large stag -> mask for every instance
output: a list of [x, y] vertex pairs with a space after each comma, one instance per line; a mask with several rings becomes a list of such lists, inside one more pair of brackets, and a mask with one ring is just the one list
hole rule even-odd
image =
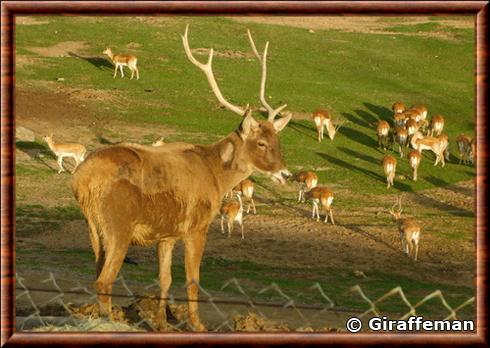
[[253, 49], [262, 66], [261, 99], [269, 114], [268, 121], [257, 121], [253, 118], [249, 107], [243, 108], [232, 104], [225, 99], [220, 91], [212, 70], [213, 49], [211, 49], [207, 63], [203, 64], [196, 60], [189, 46], [187, 25], [182, 41], [187, 58], [204, 72], [216, 97], [225, 108], [244, 117], [239, 127], [225, 138], [211, 145], [197, 145], [181, 143], [170, 143], [160, 147], [145, 146], [134, 144], [120, 144], [94, 152], [80, 165], [73, 178], [72, 188], [88, 223], [92, 246], [95, 254], [97, 278], [95, 284], [102, 313], [111, 316], [111, 298], [112, 284], [120, 269], [130, 244], [145, 246], [156, 245], [159, 259], [161, 296], [158, 315], [158, 327], [166, 326], [166, 300], [171, 282], [172, 249], [178, 240], [183, 240], [185, 252], [185, 265], [189, 306], [188, 324], [193, 330], [204, 331], [205, 327], [200, 321], [197, 303], [200, 265], [209, 225], [219, 210], [223, 196], [254, 171], [266, 173], [280, 183], [284, 183], [284, 176], [290, 175], [285, 167], [277, 134], [288, 124], [291, 115], [273, 120], [286, 105], [273, 109], [264, 99], [267, 45], [261, 58], [249, 33]]

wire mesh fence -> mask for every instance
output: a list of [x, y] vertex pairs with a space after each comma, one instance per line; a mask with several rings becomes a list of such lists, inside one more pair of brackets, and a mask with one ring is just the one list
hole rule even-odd
[[[200, 286], [199, 301], [200, 314], [209, 331], [222, 332], [253, 331], [290, 331], [319, 332], [345, 331], [346, 320], [354, 316], [364, 321], [374, 316], [379, 317], [385, 316], [391, 319], [405, 319], [430, 313], [432, 319], [452, 320], [463, 319], [474, 319], [475, 296], [468, 298], [455, 305], [450, 305], [442, 292], [438, 290], [425, 294], [417, 301], [410, 301], [402, 287], [396, 287], [375, 298], [368, 296], [361, 285], [350, 287], [340, 293], [330, 293], [328, 288], [316, 282], [302, 291], [293, 293], [290, 289], [272, 283], [256, 291], [248, 292], [246, 280], [231, 278], [221, 286], [221, 291], [209, 291]], [[34, 284], [20, 274], [16, 274], [16, 329], [20, 331], [187, 331], [187, 300], [184, 286], [175, 290], [167, 299], [168, 306], [167, 311], [168, 326], [163, 329], [156, 324], [158, 306], [160, 298], [154, 294], [159, 292], [158, 280], [144, 287], [137, 286], [120, 275], [114, 284], [113, 295], [113, 319], [109, 320], [100, 315], [97, 302], [97, 295], [92, 286], [66, 280], [49, 272]], [[340, 306], [337, 300], [341, 294], [344, 299], [348, 296], [356, 305], [350, 306]], [[397, 302], [396, 310], [386, 310], [388, 303]], [[305, 301], [315, 294], [315, 301]]]

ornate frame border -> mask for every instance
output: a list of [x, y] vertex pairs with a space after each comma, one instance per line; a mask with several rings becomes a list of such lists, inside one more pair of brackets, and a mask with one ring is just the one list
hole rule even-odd
[[[141, 345], [223, 344], [325, 344], [353, 345], [366, 344], [442, 344], [447, 345], [474, 344], [486, 346], [488, 342], [486, 294], [487, 278], [488, 243], [486, 233], [487, 173], [486, 168], [488, 155], [486, 137], [488, 109], [485, 103], [487, 97], [488, 61], [488, 1], [268, 1], [168, 1], [162, 2], [136, 1], [6, 1], [1, 3], [1, 207], [1, 345], [17, 346], [32, 345], [69, 345], [73, 346], [101, 344], [119, 345], [124, 344]], [[15, 200], [15, 144], [14, 90], [15, 78], [14, 63], [15, 53], [14, 38], [15, 32], [14, 19], [15, 15], [47, 15], [52, 14], [79, 15], [238, 15], [303, 15], [379, 14], [383, 15], [462, 14], [475, 16], [476, 32], [476, 73], [475, 80], [476, 102], [477, 172], [476, 208], [477, 294], [477, 334], [404, 334], [290, 333], [84, 333], [14, 333], [15, 318], [14, 307], [14, 268], [15, 248], [14, 244], [15, 224], [14, 208]]]

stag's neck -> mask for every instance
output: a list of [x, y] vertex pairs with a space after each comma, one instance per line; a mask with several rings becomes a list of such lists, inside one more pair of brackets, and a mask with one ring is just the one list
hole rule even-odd
[[243, 180], [250, 176], [254, 170], [251, 164], [244, 155], [244, 143], [236, 131], [225, 138], [214, 144], [206, 146], [201, 146], [209, 165], [210, 169], [214, 174], [220, 197], [222, 197], [231, 190]]
[[51, 139], [46, 139], [46, 142], [49, 148], [53, 151], [55, 147], [55, 144], [53, 140]]
[[114, 53], [112, 51], [108, 51], [110, 52], [106, 53], [113, 62], [114, 60]]

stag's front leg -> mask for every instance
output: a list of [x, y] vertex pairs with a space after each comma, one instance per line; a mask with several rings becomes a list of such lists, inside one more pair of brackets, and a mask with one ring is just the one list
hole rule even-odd
[[199, 231], [187, 237], [185, 241], [185, 265], [187, 284], [187, 290], [189, 311], [188, 322], [189, 326], [195, 331], [206, 331], [205, 327], [200, 320], [198, 310], [198, 293], [199, 287], [200, 265], [205, 245], [207, 230]]
[[116, 78], [117, 73], [118, 69], [118, 64], [115, 65], [114, 75], [113, 73], [113, 78]]
[[175, 240], [167, 240], [159, 243], [157, 248], [157, 252], [159, 261], [159, 267], [160, 293], [160, 297], [157, 320], [157, 326], [160, 330], [165, 328], [167, 324], [166, 307], [167, 307], [168, 291], [172, 281], [171, 270], [172, 256], [172, 252], [175, 244]]

